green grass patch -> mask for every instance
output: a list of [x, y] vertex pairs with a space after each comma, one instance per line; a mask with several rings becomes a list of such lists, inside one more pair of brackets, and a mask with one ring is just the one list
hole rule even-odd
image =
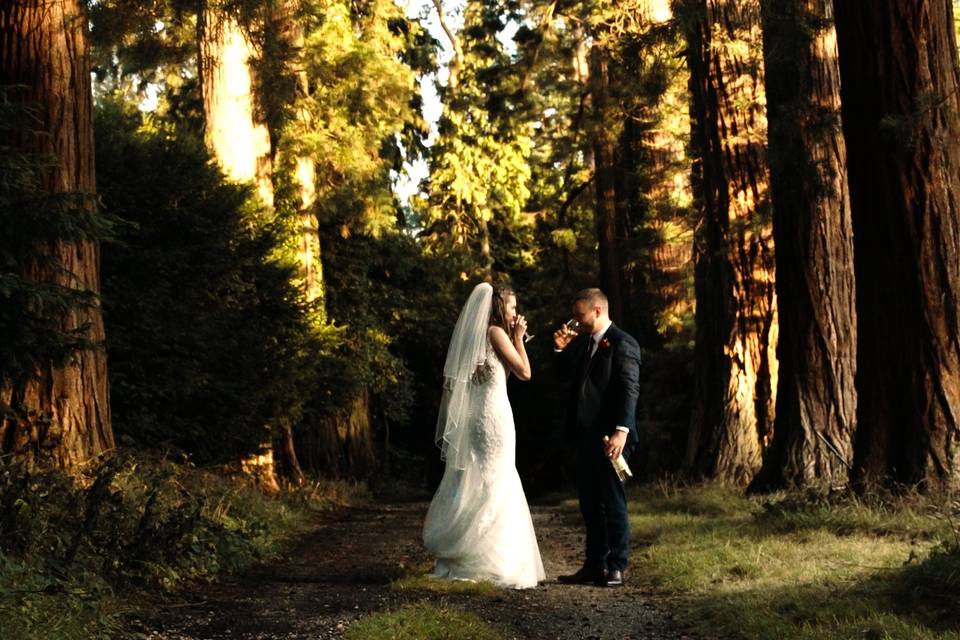
[[421, 591], [439, 594], [461, 594], [490, 595], [502, 589], [490, 581], [445, 580], [434, 578], [429, 575], [433, 568], [433, 562], [425, 562], [405, 568], [404, 574], [399, 578], [392, 581], [390, 585], [391, 589], [402, 592]]
[[635, 550], [631, 575], [665, 591], [682, 595], [686, 608], [679, 613], [706, 632], [745, 638], [960, 638], [960, 558], [949, 504], [915, 496], [870, 502], [847, 496], [830, 499], [785, 494], [750, 499], [733, 491], [714, 487], [675, 488], [644, 489], [630, 502]]
[[349, 627], [345, 636], [346, 640], [498, 640], [504, 637], [501, 633], [475, 615], [445, 606], [435, 606], [426, 602], [422, 602], [393, 611], [378, 613], [362, 618]]
[[302, 530], [313, 512], [365, 498], [361, 487], [343, 483], [319, 483], [275, 496], [265, 494], [241, 479], [172, 462], [160, 457], [120, 455], [90, 467], [77, 479], [56, 472], [34, 473], [13, 465], [0, 465], [0, 636], [6, 640], [63, 639], [108, 637], [116, 630], [120, 617], [145, 593], [175, 590], [187, 581], [210, 580], [222, 573], [236, 572], [279, 554], [285, 542]]

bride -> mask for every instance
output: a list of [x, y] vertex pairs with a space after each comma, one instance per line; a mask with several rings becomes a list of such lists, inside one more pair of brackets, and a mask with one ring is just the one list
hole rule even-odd
[[437, 425], [436, 440], [446, 464], [444, 476], [427, 513], [423, 534], [425, 546], [436, 558], [435, 578], [471, 580], [488, 580], [505, 587], [522, 588], [535, 587], [545, 576], [530, 513], [515, 465], [515, 433], [513, 416], [505, 384], [510, 371], [522, 380], [530, 380], [531, 372], [523, 338], [526, 328], [525, 318], [516, 314], [516, 295], [510, 290], [495, 291], [488, 283], [477, 284], [459, 315], [449, 346], [444, 369], [444, 392]]

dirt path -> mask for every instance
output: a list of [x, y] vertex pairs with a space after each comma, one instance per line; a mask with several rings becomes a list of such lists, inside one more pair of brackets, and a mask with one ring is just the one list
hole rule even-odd
[[675, 620], [656, 595], [632, 584], [620, 589], [558, 585], [556, 575], [573, 571], [578, 565], [582, 540], [578, 515], [555, 507], [532, 507], [533, 516], [549, 581], [530, 591], [497, 590], [490, 594], [437, 594], [424, 591], [396, 591], [389, 583], [430, 561], [420, 543], [420, 530], [426, 504], [406, 504], [347, 509], [324, 515], [283, 560], [259, 568], [246, 575], [184, 593], [180, 600], [161, 604], [132, 624], [125, 637], [154, 640], [217, 639], [339, 639], [352, 621], [367, 614], [425, 600], [444, 603], [476, 614], [503, 630], [506, 638], [541, 639], [649, 639], [678, 640], [692, 638]]

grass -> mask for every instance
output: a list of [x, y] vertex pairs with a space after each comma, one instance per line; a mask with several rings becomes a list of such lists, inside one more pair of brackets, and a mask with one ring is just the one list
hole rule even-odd
[[664, 591], [681, 596], [681, 616], [708, 635], [742, 638], [794, 638], [811, 639], [858, 638], [917, 638], [960, 639], [960, 553], [956, 545], [956, 531], [944, 505], [917, 496], [873, 503], [849, 497], [830, 500], [783, 494], [762, 498], [747, 498], [733, 491], [714, 487], [644, 489], [631, 500], [631, 521], [635, 548], [631, 576]]
[[475, 615], [442, 605], [436, 606], [426, 602], [421, 602], [416, 604], [405, 606], [397, 610], [373, 614], [357, 621], [350, 626], [345, 635], [346, 640], [499, 640], [503, 637], [501, 633]]
[[116, 633], [123, 615], [144, 595], [174, 590], [188, 581], [211, 580], [223, 573], [233, 573], [277, 555], [292, 536], [302, 531], [312, 512], [365, 499], [363, 488], [349, 483], [318, 483], [276, 496], [266, 495], [241, 479], [142, 454], [123, 454], [88, 469], [79, 481], [55, 472], [32, 474], [11, 465], [0, 465], [0, 638], [11, 640], [107, 638]]
[[422, 591], [440, 594], [458, 594], [491, 595], [498, 593], [502, 588], [488, 581], [443, 580], [434, 578], [429, 575], [430, 567], [418, 567], [407, 575], [391, 582], [391, 588], [399, 592], [414, 591]]

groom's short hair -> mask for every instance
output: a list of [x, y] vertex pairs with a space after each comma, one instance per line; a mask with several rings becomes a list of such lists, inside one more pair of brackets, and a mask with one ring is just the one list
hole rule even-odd
[[609, 309], [608, 298], [600, 288], [587, 288], [578, 292], [574, 298], [574, 303], [583, 301], [588, 304], [591, 308], [595, 307], [599, 307], [606, 313]]

